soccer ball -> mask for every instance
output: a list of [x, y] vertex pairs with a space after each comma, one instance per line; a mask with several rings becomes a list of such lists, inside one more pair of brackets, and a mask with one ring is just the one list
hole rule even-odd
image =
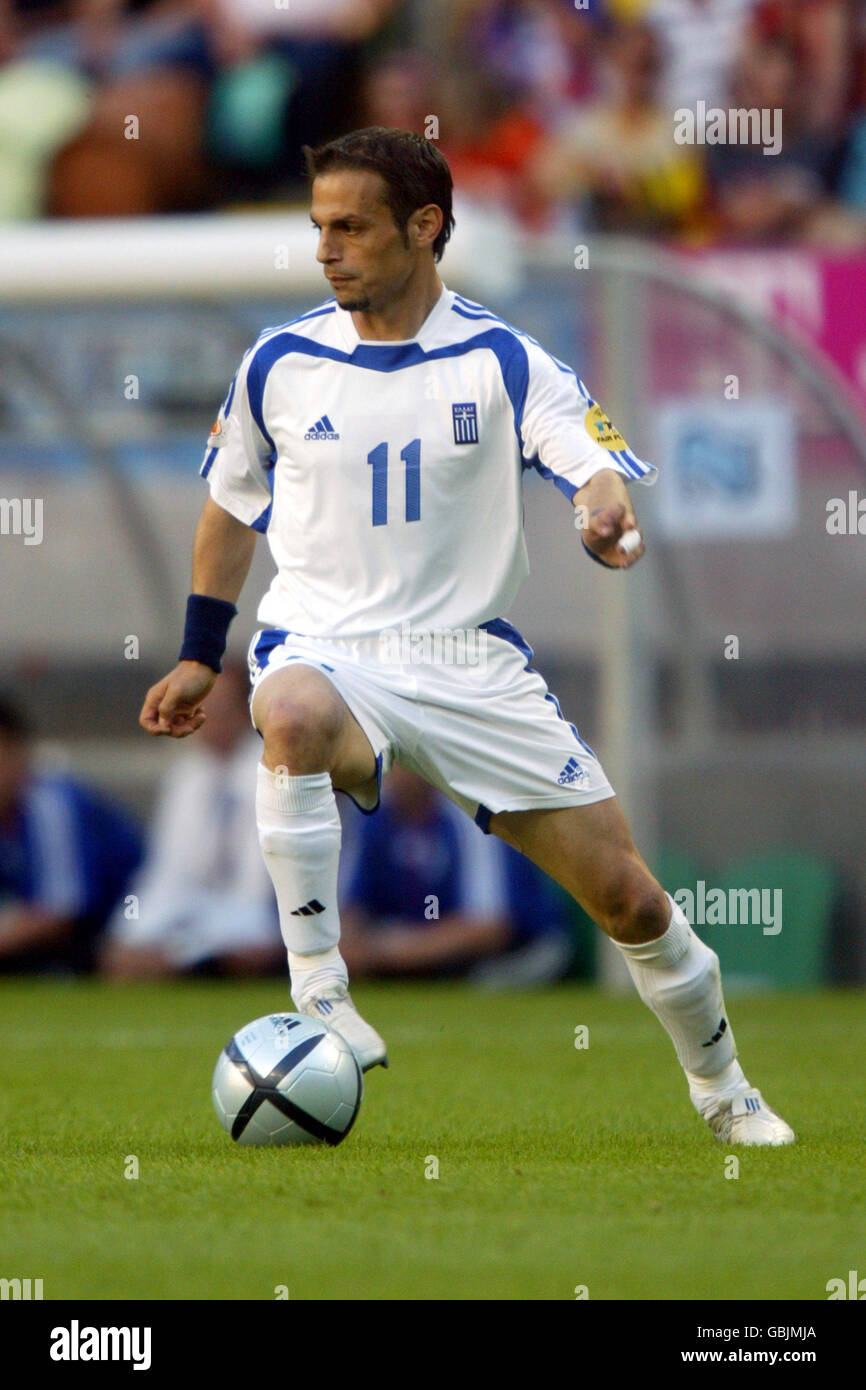
[[235, 1141], [244, 1145], [339, 1144], [352, 1129], [363, 1095], [363, 1077], [355, 1056], [342, 1037], [322, 1023], [294, 1012], [264, 1016], [244, 1026], [226, 1045], [216, 1063], [212, 1085], [212, 1097], [219, 1120]]

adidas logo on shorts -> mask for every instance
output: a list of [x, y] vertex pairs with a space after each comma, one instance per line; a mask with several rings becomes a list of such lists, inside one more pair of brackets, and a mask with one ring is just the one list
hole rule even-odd
[[558, 784], [563, 785], [575, 783], [587, 778], [588, 774], [581, 766], [575, 758], [570, 758], [560, 773], [557, 779]]

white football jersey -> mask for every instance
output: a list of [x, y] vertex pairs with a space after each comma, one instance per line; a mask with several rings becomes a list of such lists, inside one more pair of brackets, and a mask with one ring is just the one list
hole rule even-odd
[[614, 468], [630, 480], [646, 478], [655, 468], [634, 455], [572, 370], [490, 311], [445, 288], [413, 340], [382, 343], [360, 339], [350, 313], [331, 300], [285, 325], [266, 330], [242, 361], [209, 439], [201, 470], [214, 501], [240, 521], [266, 534], [278, 571], [258, 610], [259, 623], [310, 637], [370, 637], [405, 621], [421, 630], [475, 627], [506, 612], [529, 569], [523, 530], [522, 472], [532, 466], [570, 498], [600, 469]]

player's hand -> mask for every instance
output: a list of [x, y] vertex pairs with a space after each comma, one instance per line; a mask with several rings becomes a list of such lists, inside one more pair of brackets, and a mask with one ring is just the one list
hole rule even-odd
[[185, 737], [197, 730], [207, 717], [200, 705], [212, 688], [217, 678], [217, 672], [207, 666], [195, 661], [181, 661], [176, 668], [148, 691], [139, 719], [140, 726], [153, 736], [165, 735], [175, 738]]
[[611, 506], [590, 511], [589, 524], [584, 530], [583, 535], [584, 544], [610, 566], [625, 569], [635, 564], [645, 552], [645, 546], [633, 512], [620, 502]]
[[[579, 508], [583, 543], [608, 566], [626, 569], [637, 563], [646, 550], [639, 530], [626, 485], [622, 477], [610, 469], [594, 475], [574, 499]], [[627, 537], [627, 549], [620, 544]]]

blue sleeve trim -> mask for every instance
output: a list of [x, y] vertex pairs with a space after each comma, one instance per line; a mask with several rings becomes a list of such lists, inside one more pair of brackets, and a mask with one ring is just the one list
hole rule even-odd
[[539, 457], [536, 455], [531, 458], [524, 458], [524, 468], [533, 468], [544, 480], [553, 480], [555, 486], [573, 503], [574, 498], [579, 490], [577, 486], [541, 463]]

